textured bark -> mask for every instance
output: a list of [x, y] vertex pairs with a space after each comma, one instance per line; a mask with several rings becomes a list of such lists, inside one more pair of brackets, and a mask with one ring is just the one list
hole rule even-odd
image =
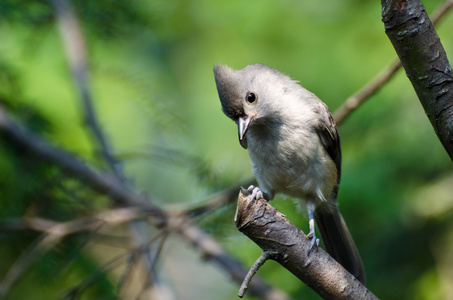
[[453, 73], [442, 45], [431, 21], [428, 16], [422, 3], [418, 0], [382, 0], [382, 15], [386, 33], [394, 47], [425, 111], [436, 133], [451, 159], [453, 158]]
[[325, 251], [317, 246], [309, 252], [310, 241], [303, 232], [290, 222], [264, 199], [260, 199], [252, 202], [247, 191], [243, 190], [239, 195], [238, 204], [235, 218], [235, 222], [238, 229], [252, 240], [265, 251], [273, 252], [272, 258], [288, 270], [325, 299], [379, 299], [373, 294], [353, 276], [349, 273]]

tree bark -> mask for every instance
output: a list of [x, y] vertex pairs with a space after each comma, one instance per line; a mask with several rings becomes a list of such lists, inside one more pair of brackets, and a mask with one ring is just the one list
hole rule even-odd
[[428, 16], [422, 3], [418, 0], [381, 0], [382, 8], [382, 15], [386, 33], [394, 47], [425, 111], [438, 137], [452, 160], [453, 158], [453, 73], [444, 49], [431, 21]]
[[237, 228], [265, 251], [272, 252], [271, 259], [275, 260], [325, 299], [379, 299], [370, 292], [362, 283], [349, 273], [325, 251], [316, 246], [310, 251], [310, 240], [303, 232], [290, 222], [264, 199], [253, 201], [244, 189], [239, 195], [235, 221]]

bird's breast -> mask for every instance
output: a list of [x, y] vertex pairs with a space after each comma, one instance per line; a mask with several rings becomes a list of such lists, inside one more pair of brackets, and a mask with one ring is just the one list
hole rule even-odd
[[325, 153], [324, 149], [318, 148], [321, 147], [317, 134], [312, 134], [305, 130], [294, 130], [290, 132], [282, 128], [277, 136], [262, 135], [264, 132], [258, 133], [252, 131], [248, 138], [249, 148], [249, 154], [252, 166], [252, 170], [256, 177], [260, 187], [269, 194], [280, 193], [293, 197], [305, 200], [322, 201], [327, 198], [332, 190], [336, 180], [336, 170], [333, 162]]

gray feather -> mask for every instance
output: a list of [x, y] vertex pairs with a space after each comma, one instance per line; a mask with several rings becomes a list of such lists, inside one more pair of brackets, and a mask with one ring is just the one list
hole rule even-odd
[[[236, 71], [220, 64], [214, 67], [215, 79], [223, 112], [230, 118], [243, 126], [245, 120], [250, 121], [245, 136], [253, 172], [259, 184], [260, 189], [268, 200], [272, 199], [275, 193], [282, 193], [314, 205], [315, 209], [315, 219], [328, 252], [360, 280], [364, 280], [364, 272], [360, 257], [336, 203], [341, 174], [341, 155], [340, 140], [336, 124], [326, 105], [317, 97], [289, 77], [265, 65], [255, 64]], [[253, 92], [252, 101], [246, 96]]]

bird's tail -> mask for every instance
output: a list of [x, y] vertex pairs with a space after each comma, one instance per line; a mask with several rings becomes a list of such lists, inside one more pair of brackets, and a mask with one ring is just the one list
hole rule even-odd
[[341, 214], [337, 206], [327, 208], [322, 206], [317, 207], [314, 213], [314, 217], [316, 225], [321, 235], [322, 241], [328, 253], [347, 270], [359, 280], [360, 282], [365, 283], [365, 271], [359, 254], [351, 235]]

